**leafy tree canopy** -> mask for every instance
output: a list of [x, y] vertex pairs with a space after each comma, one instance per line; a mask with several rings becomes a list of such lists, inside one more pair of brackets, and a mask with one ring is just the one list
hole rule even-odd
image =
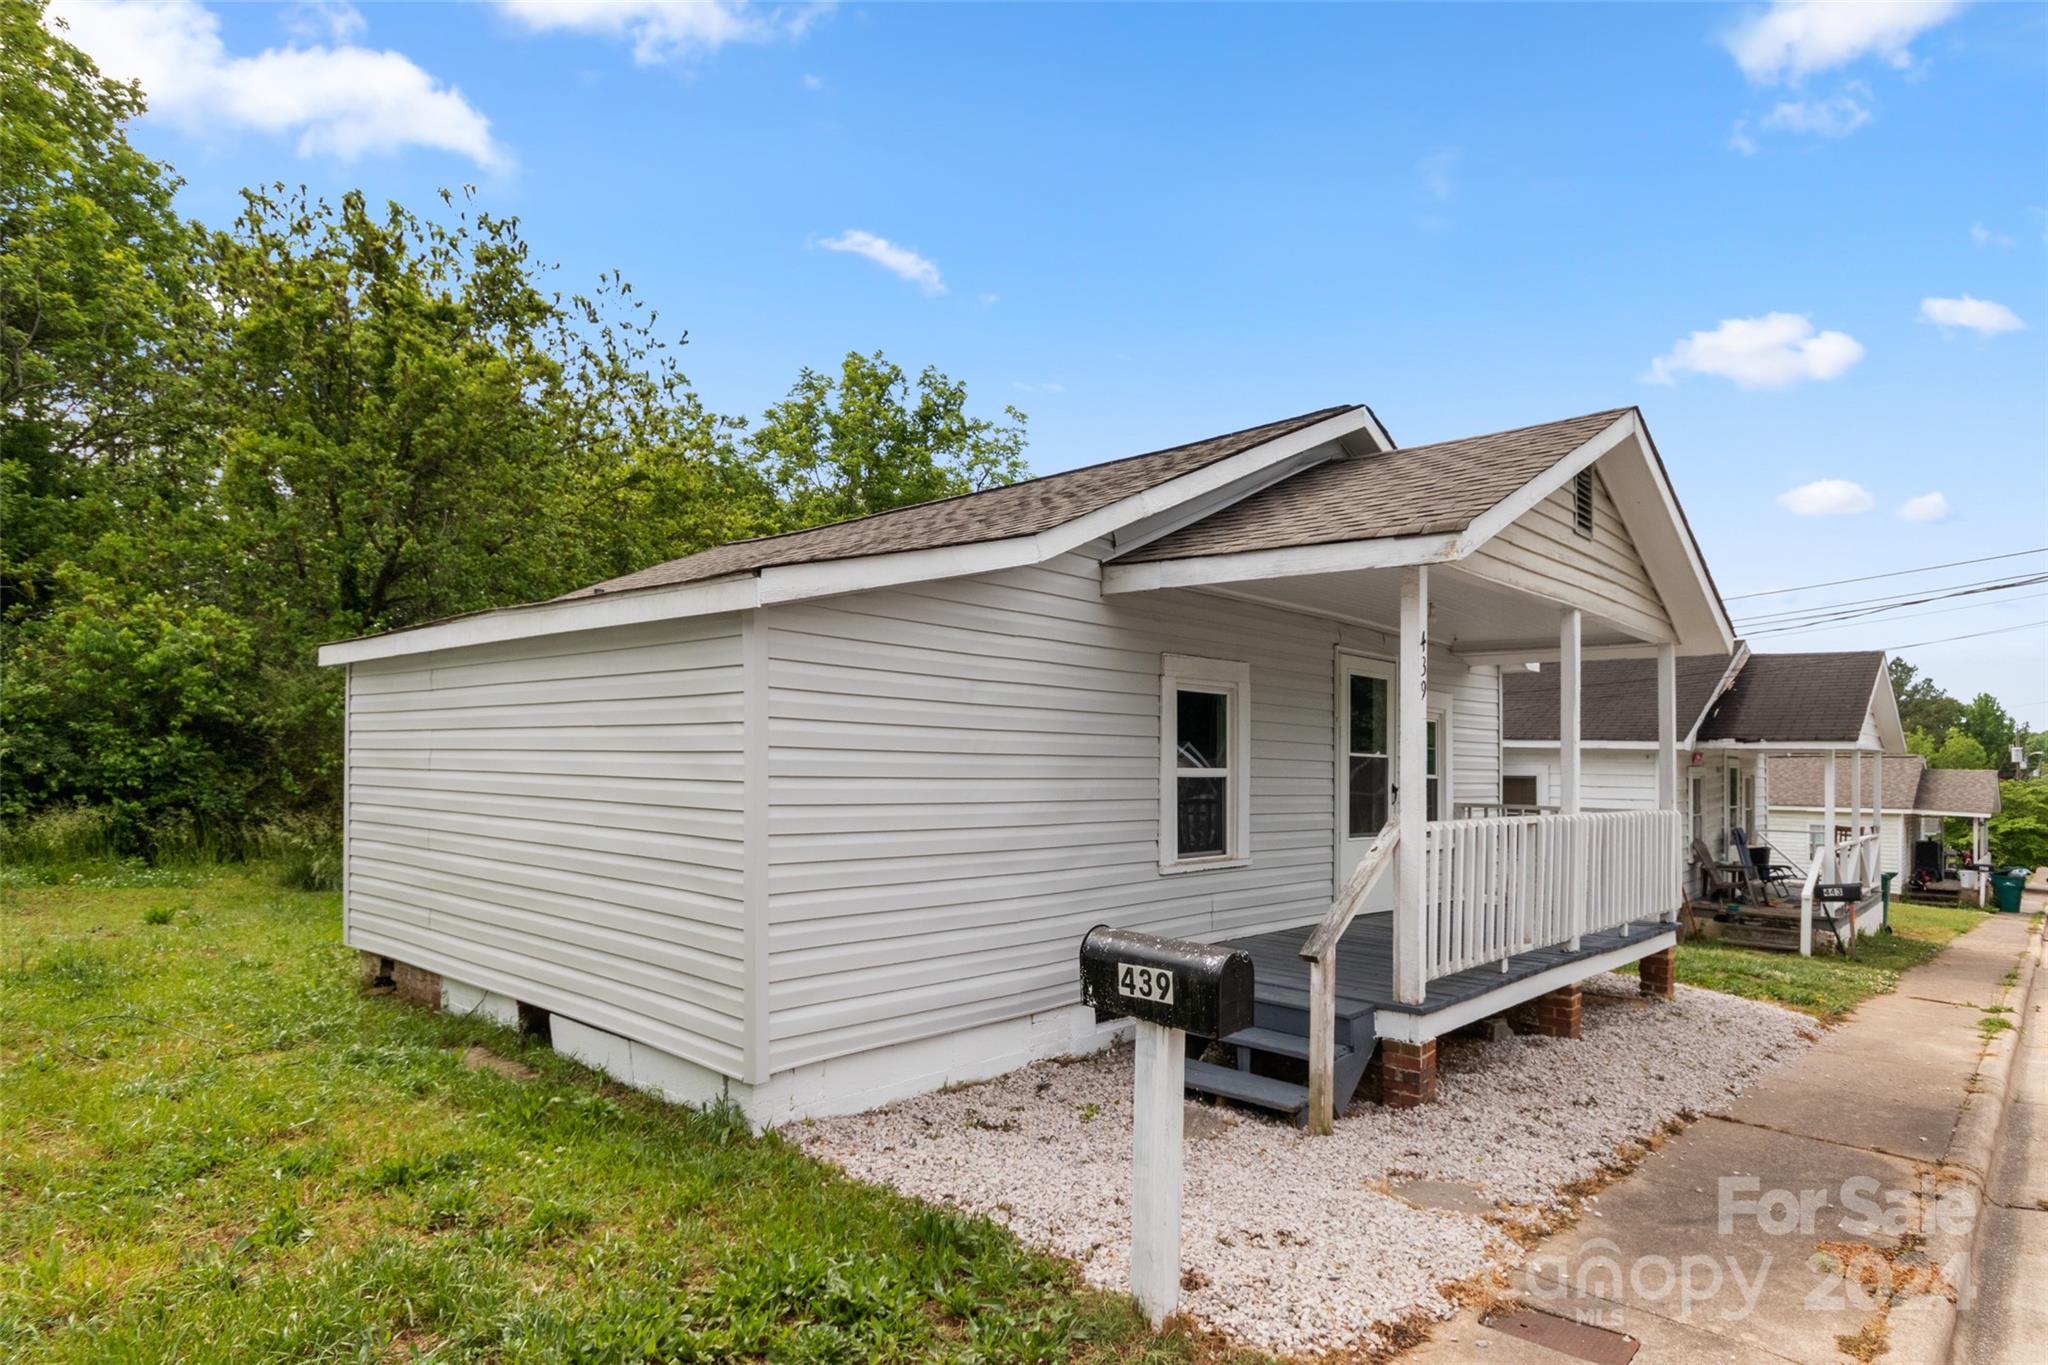
[[2048, 779], [2010, 780], [2001, 783], [2001, 813], [1989, 821], [1989, 833], [1992, 862], [1999, 867], [2018, 865], [2033, 868], [2048, 866]]
[[1974, 737], [1958, 729], [1952, 731], [1935, 752], [1929, 761], [1929, 766], [1944, 769], [1983, 769], [1995, 766], [1981, 743]]
[[969, 416], [964, 386], [928, 366], [913, 384], [902, 369], [877, 354], [848, 353], [837, 377], [805, 368], [785, 399], [769, 408], [747, 443], [785, 507], [792, 527], [809, 526], [994, 487], [1024, 477], [1025, 415], [1014, 407], [1004, 408], [1004, 421]]
[[615, 272], [582, 293], [557, 288], [512, 220], [444, 194], [441, 221], [349, 194], [330, 204], [280, 185], [245, 192], [243, 213], [223, 231], [181, 221], [173, 210], [176, 176], [129, 146], [123, 128], [143, 107], [138, 89], [107, 80], [28, 3], [0, 6], [0, 538], [0, 816], [80, 802], [108, 808], [123, 843], [145, 849], [165, 821], [227, 836], [251, 816], [335, 805], [342, 679], [314, 663], [320, 642], [546, 596], [723, 542], [988, 487], [1023, 475], [1023, 415], [972, 416], [963, 385], [928, 367], [913, 381], [881, 355], [848, 354], [836, 378], [808, 370], [752, 431], [702, 403], [674, 361], [681, 342]]

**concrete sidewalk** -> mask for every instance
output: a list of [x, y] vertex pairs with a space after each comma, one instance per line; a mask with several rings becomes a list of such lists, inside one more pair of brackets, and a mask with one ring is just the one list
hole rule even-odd
[[[1554, 1362], [1628, 1358], [1615, 1332], [1639, 1341], [1638, 1362], [1872, 1360], [1934, 1364], [1947, 1359], [1959, 1307], [1972, 1289], [1970, 1265], [2018, 1034], [2011, 1030], [1987, 1034], [1984, 1020], [2017, 1016], [1990, 1012], [2026, 999], [2038, 961], [2028, 915], [1991, 915], [1934, 959], [1906, 975], [1896, 993], [1868, 1001], [1798, 1061], [1774, 1074], [1726, 1113], [1691, 1125], [1590, 1204], [1581, 1222], [1535, 1249], [1513, 1287], [1538, 1328], [1567, 1335], [1551, 1349], [1462, 1313], [1403, 1359], [1429, 1365], [1480, 1360]], [[2048, 1130], [2048, 1107], [2030, 1116]]]

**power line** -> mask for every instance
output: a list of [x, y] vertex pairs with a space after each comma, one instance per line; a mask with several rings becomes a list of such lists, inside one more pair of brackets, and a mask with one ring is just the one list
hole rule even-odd
[[1995, 590], [2005, 587], [2027, 586], [2048, 579], [2048, 573], [2031, 573], [1915, 589], [1856, 599], [1848, 599], [1798, 608], [1759, 613], [1734, 619], [1746, 625], [1762, 625], [1800, 618], [1830, 614], [1846, 608], [1858, 608], [1873, 604], [1916, 605], [1942, 594], [1962, 595], [1969, 592]]
[[1928, 612], [1916, 612], [1873, 623], [1861, 618], [1863, 614], [1858, 613], [1858, 620], [1782, 625], [1742, 632], [1746, 638], [1777, 634], [1835, 630], [1853, 627], [1862, 628], [1870, 624], [1885, 624], [1927, 616], [1945, 615], [1964, 610], [2004, 606], [2014, 602], [2048, 598], [2048, 593], [2039, 593], [1993, 602], [1985, 602], [1942, 608]]
[[2040, 627], [2048, 626], [2048, 619], [1967, 634], [1895, 645], [1886, 647], [1889, 653], [1904, 649], [1981, 637]]
[[2028, 550], [1900, 570], [1805, 585], [1740, 594], [1723, 598], [1724, 602], [1790, 594], [1820, 588], [1871, 581], [1981, 563], [1998, 561], [2033, 554], [2048, 553], [2048, 546]]
[[1916, 597], [1872, 599], [1877, 605], [1845, 603], [1801, 613], [1762, 618], [1744, 623], [1744, 630], [1757, 634], [1880, 615], [1906, 607], [1970, 596], [2001, 592], [2048, 582], [2048, 573], [2028, 577], [1964, 586]]

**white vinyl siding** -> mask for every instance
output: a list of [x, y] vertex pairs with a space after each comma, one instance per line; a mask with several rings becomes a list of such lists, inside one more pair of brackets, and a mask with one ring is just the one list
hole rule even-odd
[[351, 666], [348, 729], [347, 942], [662, 1048], [724, 1074], [740, 1075], [743, 1007], [741, 664], [738, 617], [724, 615], [486, 645]]
[[[1581, 750], [1581, 806], [1586, 812], [1656, 810], [1657, 800], [1655, 751], [1651, 749], [1619, 749], [1585, 748]], [[1502, 771], [1510, 775], [1534, 777], [1540, 805], [1555, 807], [1559, 802], [1559, 761], [1555, 744], [1542, 749], [1511, 745], [1506, 748]]]
[[[1810, 828], [1822, 824], [1822, 811], [1773, 806], [1769, 812], [1768, 825], [1770, 841], [1786, 862], [1797, 866], [1803, 874], [1809, 866]], [[1907, 816], [1889, 811], [1883, 817], [1880, 844], [1880, 871], [1903, 872], [1910, 863], [1910, 839], [1906, 837]], [[1853, 816], [1847, 811], [1846, 797], [1837, 812], [1837, 827], [1852, 825]]]
[[[1338, 647], [1391, 656], [1391, 641], [1318, 618], [1189, 591], [1102, 600], [1097, 561], [1078, 553], [1041, 567], [764, 609], [769, 659], [769, 1054], [772, 1071], [1076, 1003], [1075, 945], [1097, 922], [1203, 940], [1310, 922], [1322, 916], [1333, 890], [1336, 761], [1334, 683]], [[1250, 664], [1250, 865], [1163, 875], [1159, 866], [1162, 657], [1174, 653]], [[1497, 782], [1497, 685], [1492, 670], [1473, 681], [1446, 656], [1434, 663], [1433, 683], [1457, 697], [1455, 778], [1459, 799], [1486, 800]]]
[[1575, 492], [1571, 481], [1521, 516], [1459, 564], [1463, 571], [1541, 594], [1553, 600], [1575, 605], [1645, 639], [1672, 639], [1671, 621], [1602, 478], [1594, 479], [1594, 529], [1590, 538], [1575, 530]]

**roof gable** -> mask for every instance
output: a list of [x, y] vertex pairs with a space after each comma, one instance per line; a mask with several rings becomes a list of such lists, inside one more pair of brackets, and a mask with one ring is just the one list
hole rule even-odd
[[1773, 742], [1857, 743], [1862, 736], [1886, 657], [1882, 651], [1753, 654], [1702, 723], [1697, 738], [1702, 742], [1768, 743]]
[[1514, 430], [1330, 462], [1311, 468], [1119, 557], [1118, 562], [1135, 563], [1331, 543], [1459, 532], [1627, 414], [1629, 409], [1615, 409]]

